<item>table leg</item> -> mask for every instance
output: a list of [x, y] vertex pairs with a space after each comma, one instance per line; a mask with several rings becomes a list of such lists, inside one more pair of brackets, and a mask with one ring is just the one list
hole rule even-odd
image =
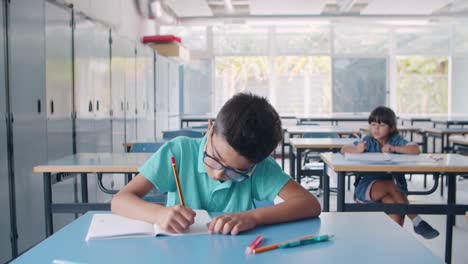
[[43, 173], [44, 202], [45, 224], [46, 237], [48, 237], [53, 234], [53, 217], [51, 209], [52, 197], [51, 175], [51, 173]]
[[[445, 250], [445, 262], [447, 263], [451, 263], [452, 249], [453, 227], [455, 221], [455, 217], [452, 213], [448, 213], [450, 214], [447, 214], [446, 233]], [[456, 203], [456, 181], [455, 183], [456, 178], [455, 175], [447, 175], [446, 181], [447, 179], [448, 183], [448, 187], [447, 202], [448, 206], [453, 205]]]
[[344, 211], [345, 195], [345, 179], [346, 173], [344, 172], [338, 172], [337, 175], [337, 210], [338, 212], [342, 212]]
[[289, 147], [289, 160], [290, 172], [290, 176], [295, 180], [296, 180], [295, 169], [295, 159], [292, 147]]
[[285, 141], [284, 136], [285, 138], [285, 133], [283, 133], [283, 135], [281, 147], [281, 167], [284, 171], [285, 155]]
[[299, 184], [301, 183], [302, 165], [301, 163], [302, 159], [302, 152], [303, 152], [301, 148], [299, 148], [295, 151], [297, 151], [296, 164], [296, 179]]
[[329, 180], [329, 176], [327, 172], [327, 166], [328, 165], [324, 164], [323, 173], [323, 211], [325, 212], [329, 212], [329, 199], [330, 193]]
[[87, 173], [81, 173], [81, 190], [82, 202], [84, 203], [88, 203], [88, 188], [87, 177]]

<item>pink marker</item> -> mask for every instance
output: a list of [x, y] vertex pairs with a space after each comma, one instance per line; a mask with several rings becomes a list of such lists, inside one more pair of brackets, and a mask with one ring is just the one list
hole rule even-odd
[[254, 249], [258, 247], [261, 243], [263, 239], [263, 237], [264, 236], [260, 235], [258, 236], [257, 236], [255, 240], [246, 248], [245, 253], [246, 254], [252, 254]]

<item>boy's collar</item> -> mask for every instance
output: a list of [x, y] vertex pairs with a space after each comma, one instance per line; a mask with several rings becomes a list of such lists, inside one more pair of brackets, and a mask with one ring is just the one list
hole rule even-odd
[[207, 171], [205, 165], [203, 161], [205, 146], [207, 143], [207, 137], [205, 134], [205, 136], [201, 141], [199, 148], [198, 157], [198, 172], [201, 173], [207, 173]]

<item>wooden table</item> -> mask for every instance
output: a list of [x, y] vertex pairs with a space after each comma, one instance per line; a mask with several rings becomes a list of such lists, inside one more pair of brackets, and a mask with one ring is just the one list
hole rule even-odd
[[305, 122], [331, 122], [331, 125], [338, 125], [338, 122], [367, 122], [368, 120], [369, 114], [367, 113], [344, 114], [339, 114], [337, 113], [335, 114], [321, 114], [313, 115], [297, 116], [296, 121], [297, 119], [297, 124], [302, 124]]
[[355, 134], [360, 135], [358, 130], [354, 128], [349, 128], [338, 126], [325, 126], [305, 125], [300, 126], [283, 126], [283, 137], [281, 147], [281, 158], [282, 162], [281, 165], [284, 170], [285, 154], [285, 146], [290, 146], [290, 143], [286, 142], [286, 133], [289, 135], [288, 138], [291, 138], [295, 136], [300, 136], [302, 137], [305, 133], [310, 134], [317, 134], [318, 137], [321, 134], [338, 134], [340, 137], [353, 135]]
[[[302, 154], [307, 150], [313, 150], [319, 152], [335, 151], [339, 151], [344, 145], [351, 144], [358, 139], [352, 138], [290, 138], [290, 145], [291, 145], [289, 153], [290, 167], [290, 176], [297, 180], [300, 184], [301, 180], [301, 176], [303, 175], [302, 165]], [[296, 155], [294, 155], [294, 149], [296, 149]], [[297, 167], [297, 173], [295, 172]]]
[[446, 128], [448, 128], [452, 125], [459, 125], [463, 127], [464, 125], [468, 125], [468, 117], [464, 116], [459, 116], [461, 117], [456, 117], [440, 118], [436, 118], [432, 119], [433, 127], [435, 128], [438, 124], [446, 126]]
[[[101, 203], [88, 203], [88, 187], [87, 180], [88, 174], [101, 173], [121, 173], [127, 175], [127, 181], [131, 180], [133, 174], [138, 174], [138, 167], [142, 165], [153, 153], [80, 153], [41, 165], [33, 167], [34, 173], [43, 173], [44, 193], [45, 223], [46, 235], [49, 236], [53, 233], [53, 213], [83, 213], [92, 210], [109, 210], [109, 204]], [[52, 174], [58, 174], [60, 173], [73, 173], [80, 174], [81, 180], [81, 189], [82, 203], [52, 203], [52, 184], [51, 180]]]
[[423, 129], [423, 131], [425, 139], [425, 143], [429, 137], [433, 137], [433, 151], [435, 154], [435, 142], [436, 138], [440, 138], [441, 144], [441, 151], [442, 153], [451, 152], [452, 148], [450, 147], [450, 143], [448, 139], [451, 135], [460, 134], [468, 134], [468, 128], [431, 128], [427, 129]]
[[[385, 211], [386, 213], [403, 214], [411, 213], [422, 214], [441, 214], [447, 216], [445, 250], [445, 262], [451, 263], [451, 252], [452, 246], [453, 226], [455, 222], [455, 215], [463, 215], [468, 209], [468, 204], [456, 204], [456, 176], [459, 174], [464, 174], [468, 173], [468, 157], [457, 154], [439, 154], [443, 159], [438, 161], [428, 162], [394, 162], [370, 163], [362, 161], [349, 161], [344, 158], [344, 155], [337, 153], [322, 153], [321, 158], [325, 164], [323, 185], [324, 197], [324, 202], [323, 211], [329, 211], [329, 177], [328, 169], [337, 173], [337, 211]], [[345, 180], [346, 174], [351, 172], [353, 173], [372, 172], [395, 172], [406, 173], [429, 174], [443, 174], [447, 175], [448, 187], [447, 204], [391, 204], [373, 203], [369, 204], [345, 203]], [[424, 157], [430, 157], [430, 154], [420, 154]]]

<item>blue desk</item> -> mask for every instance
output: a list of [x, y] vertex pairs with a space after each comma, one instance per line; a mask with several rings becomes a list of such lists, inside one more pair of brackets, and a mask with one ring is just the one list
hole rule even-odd
[[[159, 237], [93, 241], [86, 242], [85, 237], [94, 211], [87, 213], [16, 259], [12, 263], [52, 263], [53, 259], [57, 259], [87, 263], [162, 263], [166, 264], [179, 263], [263, 263], [389, 263], [443, 263], [441, 259], [437, 257], [427, 248], [383, 213], [323, 213], [319, 218], [284, 224], [261, 227], [237, 236], [213, 235], [178, 237]], [[255, 255], [245, 255], [244, 251], [246, 247], [259, 233], [265, 237], [264, 245], [310, 234], [335, 234], [335, 240], [327, 242], [288, 249], [279, 249]]]

